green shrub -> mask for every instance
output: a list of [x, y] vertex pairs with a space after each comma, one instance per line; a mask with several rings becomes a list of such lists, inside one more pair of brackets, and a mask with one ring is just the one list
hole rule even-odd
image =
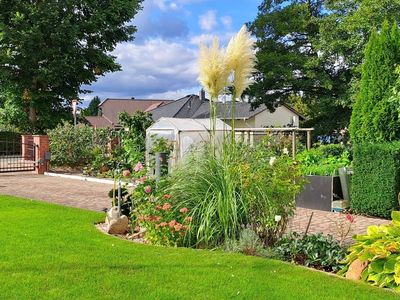
[[335, 272], [339, 270], [343, 267], [340, 262], [345, 258], [346, 253], [345, 249], [340, 246], [339, 243], [330, 236], [326, 237], [320, 234], [306, 235], [301, 235], [297, 233], [293, 233], [283, 237], [277, 244], [275, 248], [275, 252], [278, 258], [283, 260], [310, 267], [330, 272]]
[[296, 158], [299, 162], [301, 164], [301, 168], [304, 175], [310, 175], [331, 176], [338, 175], [338, 169], [342, 167], [350, 165], [350, 152], [344, 146], [340, 145], [324, 145], [308, 150], [306, 150], [298, 154]]
[[400, 134], [399, 118], [396, 105], [392, 105], [391, 101], [387, 101], [391, 95], [393, 86], [397, 78], [395, 71], [396, 66], [400, 63], [399, 46], [399, 31], [397, 23], [394, 23], [392, 27], [385, 20], [379, 33], [375, 29], [372, 33], [365, 52], [365, 61], [362, 67], [362, 73], [360, 85], [360, 90], [353, 108], [350, 125], [350, 130], [351, 138], [354, 144], [370, 142], [381, 142], [397, 140]]
[[89, 163], [93, 160], [95, 152], [100, 148], [102, 152], [107, 151], [107, 145], [112, 134], [110, 129], [94, 129], [86, 125], [82, 125], [75, 127], [67, 122], [63, 124], [59, 125], [54, 129], [48, 131], [50, 146], [49, 144], [51, 155], [51, 164], [58, 166], [63, 166], [76, 167], [83, 166]]
[[368, 267], [363, 271], [361, 279], [366, 282], [380, 287], [393, 288], [400, 291], [400, 211], [392, 211], [392, 224], [377, 226], [369, 226], [365, 235], [358, 235], [354, 237], [356, 243], [348, 249], [349, 253], [345, 259], [346, 267], [338, 274], [346, 274], [351, 264], [357, 259], [368, 263]]
[[373, 144], [357, 145], [354, 149], [354, 155], [353, 168], [354, 174], [352, 180], [352, 195], [351, 208], [357, 213], [380, 217], [389, 218], [393, 209], [397, 209], [399, 205], [397, 198], [400, 188], [400, 142], [394, 142], [395, 143]]
[[268, 251], [268, 250], [263, 247], [263, 244], [258, 235], [253, 229], [249, 228], [244, 228], [240, 233], [238, 240], [229, 240], [225, 241], [224, 250], [229, 252], [233, 252], [242, 253], [246, 255], [259, 256], [273, 256]]

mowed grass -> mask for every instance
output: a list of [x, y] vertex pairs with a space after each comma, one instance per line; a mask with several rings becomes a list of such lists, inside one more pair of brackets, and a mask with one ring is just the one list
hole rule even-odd
[[7, 299], [399, 299], [396, 294], [362, 284], [352, 282], [278, 261], [255, 257], [202, 250], [164, 248], [145, 245], [139, 245], [99, 233], [93, 224], [103, 219], [103, 214], [70, 208], [7, 196], [0, 196], [0, 299]]

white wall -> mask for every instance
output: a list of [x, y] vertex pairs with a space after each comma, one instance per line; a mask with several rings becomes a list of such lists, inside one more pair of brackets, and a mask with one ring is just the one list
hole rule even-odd
[[[290, 123], [294, 116], [296, 117], [294, 123], [294, 127], [299, 127], [299, 116], [284, 106], [280, 106], [272, 113], [267, 109], [249, 119], [245, 120], [235, 120], [235, 128], [251, 128], [276, 127], [280, 127], [285, 126]], [[227, 125], [231, 125], [231, 120], [226, 120]]]

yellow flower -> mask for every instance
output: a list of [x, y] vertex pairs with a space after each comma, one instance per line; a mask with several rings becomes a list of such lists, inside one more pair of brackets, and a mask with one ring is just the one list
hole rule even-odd
[[247, 30], [245, 24], [241, 29], [230, 41], [226, 50], [227, 56], [226, 61], [227, 59], [228, 68], [233, 71], [233, 85], [235, 89], [235, 93], [237, 98], [241, 97], [244, 91], [251, 83], [251, 76], [255, 69], [255, 65], [256, 57], [254, 49], [254, 42], [251, 38], [250, 34]]
[[203, 44], [200, 44], [200, 48], [199, 63], [200, 71], [199, 82], [203, 85], [204, 89], [208, 92], [213, 100], [217, 100], [218, 96], [222, 94], [224, 89], [227, 85], [230, 71], [227, 67], [226, 56], [225, 51], [219, 47], [219, 41], [215, 37], [210, 48]]

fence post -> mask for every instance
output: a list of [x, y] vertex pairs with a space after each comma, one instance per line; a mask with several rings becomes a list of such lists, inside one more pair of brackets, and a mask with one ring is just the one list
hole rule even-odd
[[48, 171], [48, 162], [46, 159], [46, 155], [49, 151], [49, 139], [47, 135], [33, 135], [33, 142], [36, 148], [35, 150], [36, 172], [38, 174], [43, 174]]
[[34, 152], [32, 149], [33, 141], [33, 136], [31, 135], [22, 135], [22, 151], [21, 155], [23, 160], [31, 161], [35, 161]]

